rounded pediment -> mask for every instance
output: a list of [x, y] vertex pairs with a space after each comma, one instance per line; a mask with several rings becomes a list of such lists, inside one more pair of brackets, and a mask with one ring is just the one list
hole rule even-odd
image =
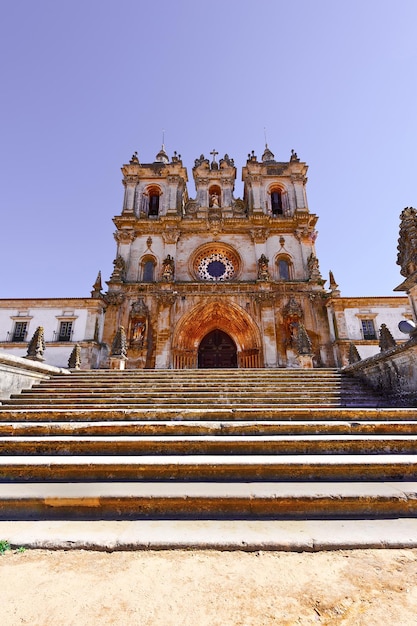
[[241, 260], [239, 254], [230, 246], [226, 244], [218, 242], [215, 242], [199, 247], [191, 257], [191, 273], [195, 279], [205, 281], [220, 282], [236, 280], [240, 273], [241, 265]]

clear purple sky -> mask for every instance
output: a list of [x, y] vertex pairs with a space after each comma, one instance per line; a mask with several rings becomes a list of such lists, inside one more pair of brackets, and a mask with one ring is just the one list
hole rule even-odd
[[[0, 246], [0, 297], [43, 297], [88, 296], [99, 269], [108, 281], [115, 253], [112, 217], [120, 213], [123, 193], [120, 168], [136, 149], [142, 162], [152, 162], [161, 144], [162, 128], [169, 156], [177, 149], [190, 173], [195, 158], [214, 149], [233, 157], [239, 172], [252, 148], [260, 158], [264, 147], [264, 128], [276, 160], [289, 160], [291, 147], [309, 164], [308, 194], [310, 211], [319, 215], [317, 250], [323, 277], [332, 269], [343, 295], [389, 295], [402, 280], [396, 263], [399, 215], [404, 206], [417, 206], [417, 2], [413, 0], [297, 0], [210, 0], [145, 1], [141, 0], [18, 0], [2, 3], [0, 30], [1, 66], [1, 235]], [[235, 195], [242, 194], [240, 181]], [[195, 195], [192, 181], [188, 193]]]

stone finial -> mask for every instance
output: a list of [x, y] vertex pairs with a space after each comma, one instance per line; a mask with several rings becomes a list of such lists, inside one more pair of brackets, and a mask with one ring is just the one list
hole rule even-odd
[[135, 151], [132, 156], [130, 160], [130, 164], [139, 164], [138, 153], [139, 152]]
[[417, 209], [410, 207], [406, 207], [402, 212], [400, 216], [400, 229], [399, 234], [397, 263], [401, 268], [401, 275], [407, 278], [417, 270]]
[[127, 340], [125, 330], [123, 326], [120, 326], [117, 331], [112, 343], [111, 356], [125, 359], [127, 355]]
[[300, 355], [310, 355], [312, 352], [312, 345], [306, 330], [303, 324], [299, 322], [297, 331], [296, 342], [297, 350]]
[[271, 278], [270, 277], [268, 266], [269, 260], [263, 253], [260, 258], [258, 260], [258, 274], [257, 276], [258, 280], [267, 281]]
[[93, 289], [91, 292], [91, 296], [92, 298], [101, 296], [102, 286], [101, 271], [99, 271], [95, 282], [93, 285]]
[[388, 350], [396, 346], [396, 342], [386, 324], [382, 324], [380, 328], [379, 335], [379, 345], [381, 352]]
[[298, 162], [301, 160], [298, 157], [298, 156], [294, 149], [292, 149], [291, 152], [290, 162]]
[[319, 268], [319, 263], [317, 258], [312, 252], [307, 261], [308, 271], [310, 280], [319, 283], [323, 283], [323, 282]]
[[25, 358], [36, 361], [44, 361], [43, 355], [45, 348], [44, 331], [43, 327], [39, 326], [36, 330], [31, 340], [28, 345], [27, 354]]
[[349, 345], [348, 362], [350, 365], [358, 362], [361, 361], [361, 358], [355, 344], [352, 341]]
[[113, 261], [114, 269], [109, 282], [123, 282], [125, 275], [126, 264], [122, 256], [118, 255], [116, 259]]
[[329, 285], [331, 292], [332, 296], [340, 297], [340, 290], [338, 289], [338, 285], [336, 282], [332, 271], [330, 269], [329, 274]]
[[71, 369], [79, 370], [81, 365], [81, 346], [78, 344], [76, 344], [73, 349], [70, 355], [68, 362], [68, 367]]

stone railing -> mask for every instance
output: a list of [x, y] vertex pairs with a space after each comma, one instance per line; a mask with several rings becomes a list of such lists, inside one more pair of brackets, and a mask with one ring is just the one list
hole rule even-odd
[[11, 394], [19, 393], [24, 389], [30, 388], [34, 384], [57, 374], [71, 374], [69, 370], [53, 366], [27, 359], [0, 352], [0, 401], [9, 398]]
[[377, 391], [384, 394], [392, 405], [399, 406], [417, 407], [417, 335], [407, 342], [368, 358], [342, 368], [343, 372], [363, 381]]

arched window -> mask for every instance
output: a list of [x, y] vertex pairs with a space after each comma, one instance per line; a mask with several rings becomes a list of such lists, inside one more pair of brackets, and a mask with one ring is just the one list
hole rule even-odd
[[274, 216], [283, 214], [282, 194], [280, 190], [275, 190], [271, 192], [271, 209], [272, 213]]
[[292, 265], [291, 260], [285, 256], [281, 256], [277, 258], [276, 264], [278, 277], [278, 280], [283, 281], [288, 281], [292, 280]]
[[158, 186], [149, 186], [144, 193], [144, 210], [145, 214], [149, 217], [156, 217], [159, 215], [160, 207], [160, 203], [161, 191]]
[[270, 211], [273, 217], [282, 216], [286, 215], [287, 205], [287, 195], [284, 189], [279, 186], [275, 185], [270, 189]]
[[142, 282], [154, 282], [155, 278], [155, 268], [156, 264], [155, 259], [150, 257], [147, 257], [142, 260], [141, 266]]

